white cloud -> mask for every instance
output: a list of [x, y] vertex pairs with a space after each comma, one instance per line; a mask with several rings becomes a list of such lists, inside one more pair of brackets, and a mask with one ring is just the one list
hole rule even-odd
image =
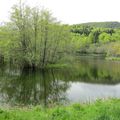
[[[120, 1], [118, 0], [27, 0], [27, 4], [28, 3], [32, 6], [39, 5], [43, 6], [46, 8], [47, 8], [52, 11], [53, 15], [59, 20], [60, 20], [64, 23], [68, 23], [70, 24], [77, 23], [99, 21], [120, 21], [120, 17], [119, 13], [120, 9], [119, 5]], [[0, 21], [4, 21], [8, 20], [9, 13], [11, 6], [17, 2], [19, 1], [17, 0], [0, 0]]]

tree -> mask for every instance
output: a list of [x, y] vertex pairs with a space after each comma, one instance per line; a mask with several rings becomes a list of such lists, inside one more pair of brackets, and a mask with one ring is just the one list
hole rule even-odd
[[101, 43], [105, 43], [110, 42], [111, 38], [111, 35], [104, 32], [100, 34], [99, 37], [99, 42]]
[[[67, 46], [70, 34], [68, 27], [59, 23], [51, 14], [49, 11], [44, 9], [40, 10], [40, 9], [36, 7], [32, 8], [26, 5], [20, 1], [19, 5], [15, 5], [12, 10], [11, 19], [11, 23], [10, 21], [7, 25], [6, 30], [10, 30], [10, 32], [7, 31], [7, 35], [9, 35], [9, 40], [8, 38], [9, 44], [6, 48], [8, 47], [10, 49], [6, 50], [1, 49], [3, 50], [1, 51], [7, 51], [8, 56], [4, 54], [3, 56], [7, 56], [8, 60], [7, 61], [8, 63], [16, 65], [22, 68], [34, 68], [38, 67], [40, 68], [44, 68], [49, 64], [54, 64], [68, 51], [68, 47]], [[7, 42], [6, 40], [5, 45]], [[1, 41], [0, 44], [2, 44]], [[0, 54], [1, 55], [2, 52]]]

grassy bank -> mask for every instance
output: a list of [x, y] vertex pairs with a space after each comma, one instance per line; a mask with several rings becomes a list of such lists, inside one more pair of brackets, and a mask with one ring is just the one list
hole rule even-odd
[[103, 56], [107, 58], [105, 59], [112, 60], [120, 60], [120, 42], [107, 42], [109, 43], [102, 44], [98, 43], [94, 44], [90, 44], [89, 46], [79, 49], [81, 50], [77, 52], [79, 53], [93, 56], [94, 55], [99, 56]]
[[109, 60], [120, 61], [120, 57], [106, 57], [106, 60]]
[[90, 104], [81, 104], [83, 105], [76, 104], [69, 106], [63, 106], [52, 108], [51, 108], [44, 109], [40, 107], [28, 108], [18, 109], [16, 108], [7, 110], [3, 109], [0, 110], [0, 120], [120, 120], [120, 100], [114, 99], [111, 100], [103, 101], [99, 100], [94, 103]]

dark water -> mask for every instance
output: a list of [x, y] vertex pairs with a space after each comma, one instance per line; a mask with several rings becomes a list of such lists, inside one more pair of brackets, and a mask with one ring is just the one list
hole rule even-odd
[[88, 102], [93, 101], [99, 98], [120, 98], [120, 62], [114, 61], [107, 61], [102, 58], [96, 57], [92, 57], [82, 56], [77, 58], [74, 62], [71, 62], [71, 64], [69, 68], [59, 69], [52, 69], [37, 71], [36, 72], [31, 70], [21, 71], [17, 69], [8, 68], [2, 67], [0, 69], [0, 105], [13, 105], [11, 106], [18, 105], [22, 106], [27, 105], [36, 105], [40, 104], [45, 105], [68, 104], [72, 102]]

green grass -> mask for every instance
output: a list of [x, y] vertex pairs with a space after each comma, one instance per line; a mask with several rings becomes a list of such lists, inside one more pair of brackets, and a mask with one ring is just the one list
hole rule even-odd
[[111, 60], [116, 61], [120, 61], [120, 57], [106, 57], [106, 60]]
[[66, 64], [49, 64], [45, 67], [48, 68], [64, 68], [69, 66]]
[[94, 103], [90, 104], [85, 104], [79, 105], [81, 104], [76, 104], [68, 106], [58, 106], [54, 108], [47, 108], [45, 109], [41, 107], [27, 108], [20, 108], [6, 109], [1, 109], [0, 112], [0, 120], [120, 120], [120, 100], [116, 99], [111, 99], [113, 100], [104, 100], [106, 101], [99, 100]]

